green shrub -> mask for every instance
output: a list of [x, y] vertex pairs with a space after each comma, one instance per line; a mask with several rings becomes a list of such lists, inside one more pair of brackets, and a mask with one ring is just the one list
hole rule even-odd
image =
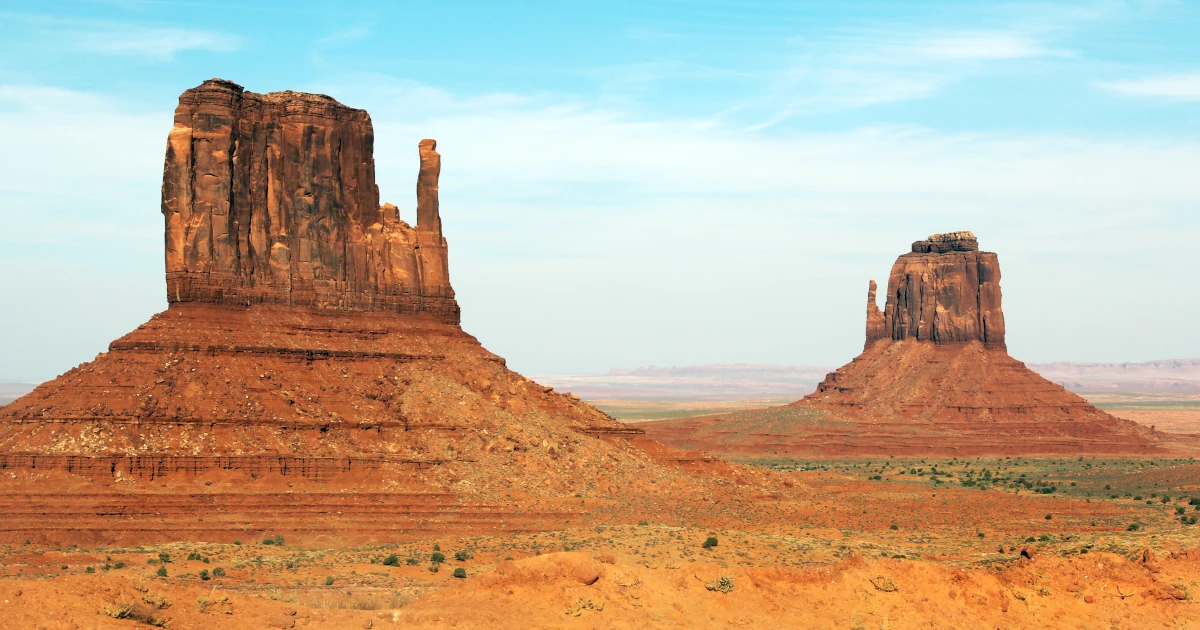
[[217, 577], [224, 577], [226, 574], [225, 569], [221, 567], [217, 567], [212, 570], [212, 576]]
[[281, 546], [285, 544], [285, 540], [282, 535], [276, 534], [273, 538], [275, 545]]
[[1052, 514], [1046, 514], [1045, 516], [1045, 520], [1052, 520], [1053, 517]]
[[702, 548], [706, 549], [710, 549], [714, 547], [718, 546], [718, 540], [716, 537], [710, 536], [702, 543]]
[[1127, 531], [1135, 532], [1140, 531], [1142, 527], [1140, 523], [1135, 523], [1130, 524], [1127, 528]]
[[158, 561], [163, 564], [170, 562], [170, 558], [169, 554], [161, 551], [158, 555]]
[[892, 530], [898, 530], [899, 528], [897, 524], [894, 523], [890, 525], [889, 529]]
[[644, 520], [640, 520], [637, 524], [639, 526], [648, 526], [648, 521]]
[[456, 561], [465, 561], [472, 558], [473, 554], [466, 550], [462, 550], [455, 552], [454, 556]]
[[439, 552], [433, 552], [430, 557], [431, 562], [435, 565], [445, 562], [445, 555]]
[[93, 566], [87, 566], [85, 570], [85, 573], [90, 574], [94, 574], [95, 570]]
[[210, 575], [208, 569], [203, 569], [199, 572], [199, 576], [202, 581], [206, 581], [210, 579]]
[[127, 565], [123, 562], [118, 562], [114, 564], [114, 569], [122, 569]]
[[416, 566], [420, 564], [420, 559], [415, 556], [409, 556], [406, 560], [406, 564], [409, 566]]
[[157, 577], [167, 577], [167, 571], [165, 566], [160, 566], [156, 572]]
[[382, 564], [386, 566], [399, 566], [399, 560], [396, 554], [391, 554], [385, 558]]
[[453, 570], [452, 577], [462, 579], [467, 576], [465, 568], [460, 567]]
[[334, 583], [334, 577], [332, 576], [327, 576], [325, 580], [325, 585], [328, 586], [332, 586]]
[[275, 543], [274, 539], [272, 538], [267, 538], [262, 541], [263, 546], [264, 545], [274, 545]]

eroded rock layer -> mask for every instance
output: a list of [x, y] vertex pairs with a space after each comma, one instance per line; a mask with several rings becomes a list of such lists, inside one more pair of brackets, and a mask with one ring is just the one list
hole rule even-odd
[[367, 112], [345, 106], [328, 96], [290, 92], [256, 94], [228, 81], [213, 79], [181, 94], [167, 146], [162, 192], [169, 301], [239, 305], [270, 303], [343, 310], [383, 310], [404, 313], [425, 313], [456, 324], [460, 313], [449, 281], [446, 243], [441, 230], [437, 197], [440, 160], [434, 140], [421, 141], [416, 228], [401, 220], [397, 207], [380, 203], [375, 177], [372, 122]]

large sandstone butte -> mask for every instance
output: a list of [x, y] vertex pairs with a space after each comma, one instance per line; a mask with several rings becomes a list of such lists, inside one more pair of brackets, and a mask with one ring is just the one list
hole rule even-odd
[[401, 220], [396, 205], [380, 205], [373, 156], [373, 129], [369, 115], [326, 96], [288, 92], [254, 94], [231, 82], [215, 79], [182, 93], [168, 140], [162, 191], [169, 301], [241, 305], [268, 303], [331, 310], [371, 310], [428, 314], [447, 323], [458, 324], [459, 312], [449, 280], [446, 242], [442, 234], [438, 205], [440, 158], [433, 139], [420, 142], [421, 167], [417, 185], [417, 228]]
[[926, 454], [1159, 453], [1177, 446], [1169, 438], [1132, 422], [1113, 417], [1060, 386], [1046, 380], [1007, 354], [1001, 301], [999, 261], [995, 253], [981, 252], [972, 232], [953, 232], [918, 241], [891, 268], [884, 310], [877, 308], [877, 284], [872, 280], [868, 289], [865, 350], [848, 364], [827, 375], [814, 393], [784, 408], [645, 424], [648, 435], [672, 446], [746, 455]]
[[633, 518], [629, 501], [663, 495], [721, 495], [710, 475], [698, 480], [682, 468], [720, 466], [636, 448], [624, 437], [639, 434], [571, 395], [560, 395], [521, 376], [459, 328], [459, 310], [450, 286], [437, 197], [440, 160], [433, 140], [420, 141], [415, 229], [400, 219], [397, 207], [377, 202], [370, 116], [325, 96], [290, 92], [255, 94], [216, 78], [182, 94], [168, 142], [162, 192], [169, 308], [111, 344], [109, 351], [43, 385], [0, 410], [0, 539], [69, 542], [198, 539], [232, 540], [277, 531], [319, 543], [481, 530], [516, 530], [581, 525], [584, 500], [592, 522]]

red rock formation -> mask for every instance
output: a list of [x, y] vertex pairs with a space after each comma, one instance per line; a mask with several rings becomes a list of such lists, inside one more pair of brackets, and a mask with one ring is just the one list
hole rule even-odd
[[890, 273], [886, 307], [881, 314], [875, 305], [874, 281], [868, 294], [865, 350], [858, 358], [827, 376], [814, 393], [798, 403], [815, 406], [849, 418], [868, 418], [878, 421], [971, 422], [1013, 422], [1077, 420], [1125, 423], [1099, 410], [1076, 395], [1034, 373], [1006, 354], [998, 257], [993, 253], [979, 251], [976, 237], [969, 230], [936, 235], [913, 243], [911, 252], [899, 256]]
[[867, 301], [866, 324], [866, 338], [865, 347], [869, 348], [875, 342], [888, 337], [885, 314], [878, 307], [876, 298], [877, 294], [877, 285], [875, 281], [870, 280]]
[[[345, 525], [367, 540], [454, 526], [457, 532], [580, 524], [581, 515], [547, 503], [569, 497], [653, 496], [657, 492], [710, 497], [714, 491], [681, 471], [682, 464], [635, 448], [621, 438], [640, 434], [581, 401], [518, 375], [461, 329], [449, 280], [437, 198], [440, 161], [434, 140], [421, 141], [416, 229], [401, 221], [395, 205], [378, 206], [371, 154], [371, 124], [368, 115], [324, 96], [287, 92], [259, 95], [215, 79], [184, 93], [169, 140], [163, 189], [170, 308], [111, 344], [108, 351], [0, 409], [0, 514], [11, 516], [0, 527], [0, 540], [169, 540], [175, 528], [211, 539], [241, 539], [247, 531], [281, 529], [327, 535]], [[217, 512], [196, 525], [198, 505]], [[637, 518], [612, 509], [603, 518]]]
[[1046, 380], [1006, 353], [999, 281], [1000, 271], [996, 254], [978, 251], [977, 241], [970, 232], [954, 232], [919, 241], [892, 266], [885, 311], [876, 306], [876, 283], [870, 282], [866, 316], [866, 343], [863, 353], [826, 377], [812, 394], [788, 407], [641, 425], [650, 437], [677, 448], [696, 448], [741, 456], [764, 454], [802, 456], [867, 454], [994, 455], [1069, 453], [1162, 453], [1181, 447], [1177, 440], [1105, 413], [1059, 385]]
[[161, 205], [166, 224], [166, 264], [169, 301], [240, 305], [270, 303], [329, 309], [374, 310], [428, 314], [448, 323], [458, 323], [459, 309], [449, 282], [446, 249], [438, 213], [437, 188], [440, 160], [432, 140], [422, 141], [416, 230], [401, 220], [395, 205], [380, 206], [374, 171], [372, 123], [366, 111], [346, 107], [328, 96], [290, 92], [256, 94], [228, 81], [213, 79], [182, 94], [167, 145]]
[[912, 252], [899, 257], [893, 267], [889, 278], [882, 334], [871, 334], [878, 319], [868, 311], [868, 346], [875, 337], [897, 340], [912, 339], [937, 343], [957, 343], [979, 341], [989, 346], [1005, 347], [1003, 314], [1000, 305], [1000, 272], [997, 254], [979, 251], [976, 237], [969, 231], [932, 235], [928, 239], [912, 243]]

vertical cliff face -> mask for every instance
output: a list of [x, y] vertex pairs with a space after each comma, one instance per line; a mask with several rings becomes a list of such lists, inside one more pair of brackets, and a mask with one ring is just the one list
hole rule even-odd
[[418, 223], [415, 229], [400, 219], [396, 205], [380, 205], [373, 160], [373, 130], [369, 114], [322, 95], [287, 92], [256, 94], [228, 81], [213, 79], [182, 93], [167, 147], [162, 192], [162, 209], [166, 224], [166, 268], [169, 301], [229, 304], [279, 303], [325, 310], [372, 310], [429, 315], [456, 324], [460, 313], [448, 278], [447, 250], [438, 214], [437, 186], [441, 160], [431, 139], [420, 142], [421, 167], [418, 180]]
[[900, 256], [893, 267], [889, 278], [885, 310], [880, 314], [874, 303], [874, 281], [869, 296], [867, 319], [867, 347], [880, 339], [904, 340], [909, 339], [944, 344], [978, 341], [990, 347], [1005, 347], [1004, 317], [1001, 309], [1000, 272], [997, 254], [979, 251], [977, 240], [971, 232], [962, 231], [931, 236], [927, 239], [913, 243], [911, 252]]

